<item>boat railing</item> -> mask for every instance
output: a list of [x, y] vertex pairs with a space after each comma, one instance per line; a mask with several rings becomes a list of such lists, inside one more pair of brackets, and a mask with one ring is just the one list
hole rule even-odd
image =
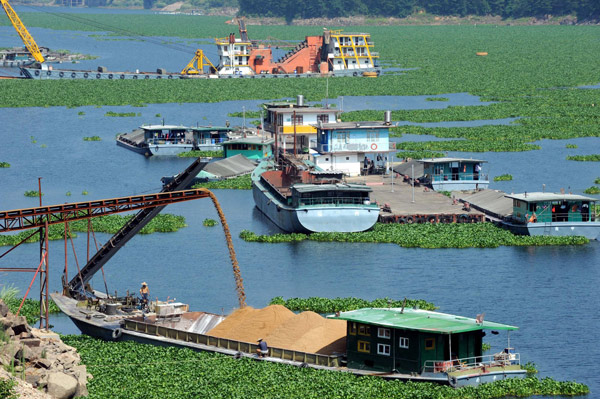
[[369, 198], [359, 197], [318, 197], [316, 198], [303, 198], [299, 199], [299, 206], [324, 205], [340, 206], [345, 205], [370, 205], [377, 206], [375, 202], [371, 202]]
[[229, 140], [228, 138], [207, 138], [205, 139], [199, 139], [198, 142], [199, 145], [212, 144], [217, 144], [225, 142]]
[[539, 210], [535, 212], [526, 212], [525, 214], [521, 214], [517, 216], [513, 216], [513, 220], [524, 224], [529, 223], [540, 223], [563, 222], [593, 222], [599, 218], [592, 210], [590, 213], [582, 213], [581, 211], [573, 212], [552, 212], [551, 207], [547, 207], [546, 209]]
[[503, 351], [496, 354], [450, 360], [426, 360], [423, 366], [423, 373], [445, 373], [457, 371], [463, 371], [471, 369], [478, 369], [490, 367], [504, 367], [516, 365], [520, 367], [520, 354]]
[[[215, 352], [228, 353], [234, 355], [238, 352], [249, 354], [254, 354], [258, 348], [257, 344], [217, 337], [193, 332], [189, 332], [142, 321], [134, 318], [124, 320], [124, 329], [150, 335], [172, 339], [178, 341], [203, 345], [220, 349]], [[342, 355], [328, 355], [296, 351], [282, 348], [270, 347], [268, 356], [287, 361], [303, 363], [314, 365], [330, 367], [341, 367]], [[207, 351], [211, 348], [203, 348]]]
[[431, 181], [435, 182], [448, 181], [488, 181], [488, 175], [483, 173], [468, 173], [460, 172], [458, 173], [451, 173], [435, 174], [431, 175]]
[[148, 140], [148, 144], [151, 145], [165, 145], [184, 144], [192, 144], [192, 140], [186, 140], [182, 138], [152, 138]]

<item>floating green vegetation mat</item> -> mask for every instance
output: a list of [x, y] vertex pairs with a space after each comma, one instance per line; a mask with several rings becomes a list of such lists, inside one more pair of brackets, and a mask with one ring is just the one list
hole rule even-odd
[[91, 136], [89, 137], [84, 137], [83, 140], [86, 141], [101, 141], [101, 137], [97, 136]]
[[130, 112], [116, 113], [118, 112], [109, 111], [105, 113], [105, 116], [112, 117], [130, 117], [141, 116], [141, 113]]
[[511, 181], [513, 180], [513, 176], [510, 174], [504, 174], [496, 176], [492, 179], [495, 181]]
[[220, 158], [224, 157], [224, 151], [209, 151], [191, 150], [193, 151], [188, 151], [180, 153], [176, 156], [181, 157], [189, 157], [194, 158], [207, 157]]
[[238, 117], [243, 118], [244, 116], [247, 118], [260, 118], [261, 116], [261, 112], [259, 111], [245, 111], [245, 115], [244, 112], [238, 112], [228, 113], [228, 116], [233, 117]]
[[207, 227], [212, 227], [217, 225], [218, 224], [216, 220], [207, 218], [203, 220], [203, 225]]
[[279, 304], [293, 311], [311, 311], [322, 314], [331, 313], [338, 311], [349, 311], [364, 308], [388, 308], [386, 307], [400, 308], [404, 305], [408, 308], [418, 307], [419, 309], [430, 310], [434, 310], [438, 308], [432, 303], [419, 299], [417, 300], [413, 299], [399, 300], [395, 300], [388, 298], [380, 298], [370, 301], [359, 298], [352, 297], [340, 298], [341, 297], [333, 298], [314, 297], [304, 298], [290, 298], [286, 300], [279, 296], [271, 299], [269, 305]]
[[597, 177], [594, 181], [595, 184], [600, 184], [600, 177]]
[[575, 382], [559, 382], [550, 378], [538, 379], [534, 377], [523, 379], [509, 379], [479, 386], [456, 389], [438, 384], [388, 381], [372, 376], [357, 377], [349, 373], [297, 367], [246, 358], [236, 359], [223, 355], [180, 348], [146, 345], [133, 342], [106, 342], [82, 335], [61, 336], [65, 343], [76, 348], [93, 379], [88, 382], [89, 399], [110, 398], [116, 399], [159, 398], [163, 399], [180, 398], [350, 398], [358, 397], [389, 398], [489, 399], [510, 396], [553, 395], [581, 395], [589, 392], [589, 387]]
[[405, 150], [417, 152], [424, 151], [429, 151], [433, 152], [446, 151], [477, 152], [515, 152], [537, 150], [541, 148], [539, 145], [531, 144], [516, 140], [459, 140], [437, 141], [403, 142], [396, 143], [397, 150]]
[[[27, 298], [24, 303], [19, 314], [21, 316], [26, 316], [28, 324], [32, 325], [39, 320], [40, 304], [38, 300]], [[14, 299], [5, 300], [5, 302], [9, 307], [12, 313], [15, 314], [18, 310], [22, 300], [22, 298], [12, 298]], [[49, 308], [48, 306], [49, 313], [59, 313], [61, 312], [57, 305], [50, 299], [49, 302]]]
[[223, 189], [232, 189], [251, 190], [252, 186], [251, 176], [249, 175], [245, 175], [229, 179], [211, 182], [201, 183], [194, 185], [193, 188]]
[[594, 186], [592, 186], [584, 190], [584, 193], [587, 194], [592, 194], [592, 195], [596, 194], [600, 194], [600, 187]]
[[[35, 190], [29, 190], [24, 193], [24, 196], [29, 197], [39, 197], [39, 191]], [[42, 194], [43, 196], [43, 193]]]
[[398, 151], [396, 154], [397, 157], [403, 159], [417, 159], [434, 158], [438, 158], [446, 156], [444, 153], [424, 150], [420, 150], [418, 151]]
[[600, 162], [600, 154], [593, 154], [589, 155], [583, 155], [567, 156], [567, 160], [579, 161], [590, 162]]
[[[170, 214], [159, 214], [148, 223], [139, 233], [142, 234], [150, 234], [156, 232], [174, 232], [186, 226], [184, 217]], [[91, 219], [92, 221], [92, 227], [95, 232], [114, 234], [133, 216], [125, 215], [108, 215]], [[16, 245], [32, 233], [30, 229], [14, 235], [0, 235], [0, 246]], [[49, 225], [48, 233], [50, 240], [60, 240], [64, 238], [64, 224]], [[68, 223], [73, 236], [75, 236], [74, 232], [87, 232], [87, 220], [81, 220]], [[39, 234], [34, 234], [27, 242], [35, 242], [39, 241]]]
[[265, 235], [259, 235], [247, 230], [242, 230], [239, 237], [248, 242], [274, 243], [291, 242], [299, 242], [307, 240], [323, 242], [384, 243], [393, 243], [405, 247], [432, 248], [494, 248], [500, 246], [536, 246], [559, 245], [581, 245], [590, 242], [587, 238], [579, 236], [525, 236], [515, 235], [507, 230], [495, 226], [491, 223], [451, 224], [387, 224], [377, 223], [371, 231], [356, 233], [320, 233], [304, 234], [300, 233]]
[[10, 167], [10, 163], [6, 162], [0, 162], [0, 168], [8, 168]]
[[578, 145], [574, 144], [566, 144], [566, 148], [569, 148], [574, 149], [578, 148]]

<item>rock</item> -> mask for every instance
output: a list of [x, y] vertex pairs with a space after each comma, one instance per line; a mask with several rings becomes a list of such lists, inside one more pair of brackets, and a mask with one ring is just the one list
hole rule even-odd
[[65, 369], [69, 368], [75, 364], [79, 359], [71, 354], [72, 353], [63, 353], [59, 355], [57, 359], [59, 363], [63, 365]]
[[27, 346], [22, 345], [24, 346], [21, 346], [17, 353], [15, 354], [15, 358], [19, 360], [20, 362], [23, 358], [26, 362], [32, 360], [38, 357], [38, 356], [41, 352], [35, 353], [37, 352], [33, 350]]
[[14, 324], [12, 318], [3, 316], [1, 317], [0, 318], [0, 325], [3, 325], [5, 330], [13, 326]]
[[9, 359], [14, 359], [17, 354], [20, 350], [20, 346], [16, 343], [15, 342], [11, 342], [3, 347], [2, 351], [5, 355], [9, 356]]
[[4, 301], [0, 300], [0, 317], [5, 317], [9, 314], [10, 310], [8, 306], [8, 305], [5, 304]]
[[85, 365], [77, 365], [72, 368], [72, 372], [78, 382], [78, 387], [76, 393], [76, 397], [83, 396], [88, 396], [87, 383], [87, 370]]
[[36, 373], [30, 373], [27, 371], [31, 369], [28, 368], [26, 371], [25, 381], [29, 383], [35, 388], [37, 388], [40, 380], [42, 376]]
[[29, 338], [21, 338], [21, 343], [27, 346], [32, 348], [35, 347], [40, 347], [41, 341], [41, 339], [28, 337]]
[[67, 399], [73, 397], [77, 389], [78, 385], [77, 380], [73, 377], [63, 373], [55, 372], [48, 375], [47, 393], [57, 399]]
[[37, 359], [33, 364], [34, 367], [39, 368], [49, 369], [52, 365], [53, 361], [49, 359], [45, 359], [41, 358], [42, 359]]

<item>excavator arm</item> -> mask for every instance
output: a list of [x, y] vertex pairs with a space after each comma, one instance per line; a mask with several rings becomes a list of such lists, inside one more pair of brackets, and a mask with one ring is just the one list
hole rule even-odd
[[13, 26], [21, 38], [25, 45], [28, 50], [36, 61], [40, 62], [44, 62], [45, 60], [41, 53], [41, 52], [35, 41], [26, 28], [20, 19], [17, 14], [7, 0], [0, 0], [5, 11], [7, 15]]

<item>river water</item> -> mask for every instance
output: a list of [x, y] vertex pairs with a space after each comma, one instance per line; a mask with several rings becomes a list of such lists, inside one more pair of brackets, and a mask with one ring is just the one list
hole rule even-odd
[[[473, 317], [484, 311], [488, 320], [520, 326], [521, 330], [511, 335], [511, 341], [524, 360], [536, 362], [542, 376], [588, 383], [593, 393], [600, 391], [600, 379], [595, 367], [600, 361], [596, 339], [600, 325], [598, 287], [600, 283], [600, 242], [578, 247], [503, 247], [492, 249], [409, 249], [390, 244], [315, 243], [275, 244], [245, 243], [237, 237], [244, 228], [261, 234], [279, 231], [255, 209], [250, 191], [215, 190], [232, 232], [249, 305], [262, 308], [272, 297], [351, 296], [373, 299], [379, 297], [422, 298], [437, 304], [441, 311]], [[160, 177], [178, 173], [190, 163], [190, 159], [144, 157], [116, 146], [115, 134], [131, 130], [142, 123], [157, 122], [193, 124], [222, 124], [226, 120], [241, 125], [241, 119], [227, 117], [228, 112], [254, 109], [262, 101], [235, 101], [216, 104], [163, 104], [144, 107], [105, 107], [0, 109], [0, 161], [9, 162], [12, 167], [0, 170], [0, 210], [37, 206], [37, 199], [23, 196], [24, 191], [37, 189], [37, 179], [41, 176], [45, 204], [81, 201], [160, 191]], [[190, 304], [192, 308], [226, 314], [237, 306], [234, 282], [223, 233], [219, 227], [203, 227], [204, 218], [218, 219], [209, 199], [168, 206], [167, 212], [185, 216], [188, 226], [178, 232], [134, 237], [105, 267], [110, 292], [136, 291], [142, 281], [148, 281], [152, 297], [173, 298]], [[519, 153], [467, 153], [468, 157], [488, 159], [491, 175], [512, 173], [514, 181], [491, 183], [493, 188], [516, 192], [542, 190], [555, 191], [564, 188], [580, 194], [600, 173], [597, 164], [566, 161], [566, 155], [591, 153], [599, 147], [597, 137], [562, 141], [541, 140], [542, 150]], [[424, 101], [425, 96], [389, 98], [343, 98], [343, 109], [401, 109], [480, 104], [478, 97], [458, 93], [440, 95], [449, 98], [448, 102]], [[38, 264], [38, 244], [23, 245], [2, 259], [2, 267], [31, 267]], [[64, 242], [50, 243], [51, 290], [58, 290], [64, 261]], [[32, 276], [24, 273], [0, 273], [0, 286], [13, 284], [25, 292]], [[85, 233], [74, 240], [80, 265], [85, 262], [86, 248]], [[505, 335], [487, 336], [495, 353], [505, 347]], [[51, 317], [60, 332], [74, 332], [73, 327], [61, 317]], [[107, 111], [141, 113], [141, 116], [116, 118], [104, 116]], [[68, 262], [71, 277], [76, 269], [74, 256], [69, 248]], [[101, 142], [85, 142], [83, 136], [101, 136]], [[104, 285], [98, 276], [92, 283], [97, 289]], [[579, 149], [565, 149], [566, 142], [578, 144]], [[104, 243], [110, 236], [98, 233], [99, 240]], [[432, 138], [405, 136], [397, 140]], [[63, 35], [77, 37], [78, 33], [58, 32]], [[0, 36], [0, 47], [9, 40]], [[110, 66], [108, 59], [95, 61]], [[57, 48], [74, 48], [58, 43]], [[97, 41], [99, 47], [111, 42]], [[334, 100], [340, 108], [342, 99]], [[466, 153], [449, 153], [461, 157]]]

